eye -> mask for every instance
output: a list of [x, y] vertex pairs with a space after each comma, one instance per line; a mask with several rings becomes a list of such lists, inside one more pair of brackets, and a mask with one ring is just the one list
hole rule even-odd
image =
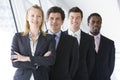
[[31, 15], [31, 17], [34, 17], [34, 15]]
[[55, 19], [51, 17], [50, 20], [51, 20]]
[[39, 17], [43, 17], [40, 15], [36, 16]]
[[96, 22], [99, 24], [101, 24], [101, 21]]
[[55, 19], [57, 20], [61, 20], [61, 18], [59, 17], [57, 18]]
[[72, 17], [71, 15], [71, 19], [74, 19], [73, 15]]
[[77, 17], [76, 18], [76, 19], [80, 19], [80, 16], [79, 16]]

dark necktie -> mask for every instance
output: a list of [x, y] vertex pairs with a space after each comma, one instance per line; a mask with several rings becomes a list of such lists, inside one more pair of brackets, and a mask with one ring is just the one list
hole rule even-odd
[[53, 35], [53, 36], [55, 40], [55, 49], [57, 47], [56, 36], [58, 35], [54, 34]]

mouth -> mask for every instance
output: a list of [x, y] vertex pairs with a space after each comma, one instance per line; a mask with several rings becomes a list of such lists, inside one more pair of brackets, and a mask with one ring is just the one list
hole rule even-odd
[[72, 24], [77, 25], [75, 24], [79, 24], [76, 22], [72, 22]]
[[54, 27], [58, 26], [56, 24], [52, 24], [53, 28]]
[[38, 24], [38, 22], [34, 21], [31, 22], [34, 24]]

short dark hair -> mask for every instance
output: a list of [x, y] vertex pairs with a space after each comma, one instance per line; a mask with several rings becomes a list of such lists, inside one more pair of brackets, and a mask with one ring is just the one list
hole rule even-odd
[[93, 13], [89, 15], [87, 20], [88, 24], [90, 19], [92, 16], [98, 16], [100, 19], [102, 24], [102, 18], [100, 14], [96, 13]]
[[73, 7], [69, 10], [68, 15], [72, 12], [79, 12], [81, 14], [81, 18], [83, 18], [83, 14], [82, 10], [78, 7]]
[[65, 18], [65, 14], [63, 10], [61, 10], [63, 9], [57, 6], [53, 6], [55, 7], [50, 7], [52, 8], [48, 9], [47, 14], [47, 18], [49, 18], [50, 13], [60, 13], [61, 15], [62, 20], [66, 19]]

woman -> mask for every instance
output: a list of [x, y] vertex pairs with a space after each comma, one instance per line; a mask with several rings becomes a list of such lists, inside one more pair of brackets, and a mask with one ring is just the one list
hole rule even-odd
[[11, 58], [13, 66], [17, 68], [17, 69], [14, 76], [14, 80], [48, 80], [48, 76], [49, 66], [54, 64], [55, 60], [55, 42], [54, 38], [50, 35], [44, 33], [42, 29], [43, 29], [44, 18], [44, 14], [42, 9], [37, 5], [34, 5], [30, 8], [29, 8], [26, 14], [26, 20], [25, 31], [23, 32], [17, 33], [14, 35], [12, 44], [11, 49]]

